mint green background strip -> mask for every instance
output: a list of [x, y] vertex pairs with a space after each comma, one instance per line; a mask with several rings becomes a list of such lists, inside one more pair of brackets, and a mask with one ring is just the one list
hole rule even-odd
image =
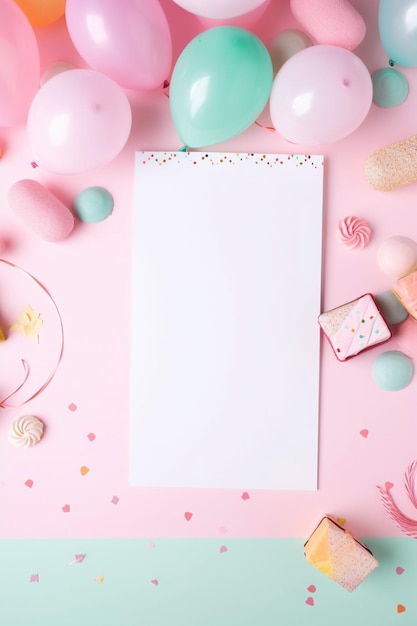
[[[225, 539], [154, 539], [153, 544], [144, 539], [74, 540], [14, 540], [0, 541], [0, 626], [315, 626], [417, 625], [417, 541], [406, 538], [384, 538], [364, 540], [382, 565], [353, 593], [348, 592], [306, 563], [301, 539]], [[82, 563], [68, 565], [79, 553], [87, 555]], [[31, 575], [39, 576], [39, 582], [30, 582]], [[305, 604], [308, 598], [313, 598], [314, 605]], [[398, 605], [407, 609], [399, 614]], [[317, 587], [315, 591], [307, 590], [310, 585]]]

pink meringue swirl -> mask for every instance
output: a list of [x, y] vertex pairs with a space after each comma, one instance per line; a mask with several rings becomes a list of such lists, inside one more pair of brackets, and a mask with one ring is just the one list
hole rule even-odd
[[338, 227], [337, 234], [338, 241], [345, 246], [351, 249], [362, 249], [368, 244], [371, 234], [371, 230], [368, 224], [360, 218], [353, 216], [349, 216], [340, 220]]

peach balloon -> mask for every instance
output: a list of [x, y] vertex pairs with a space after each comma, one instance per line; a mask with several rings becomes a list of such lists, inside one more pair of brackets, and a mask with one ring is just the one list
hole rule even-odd
[[65, 0], [14, 0], [17, 5], [22, 9], [32, 26], [37, 27], [46, 26], [60, 19], [65, 14]]
[[380, 268], [386, 275], [396, 279], [403, 277], [417, 269], [417, 242], [410, 238], [405, 236], [393, 236], [386, 239], [379, 247], [377, 254], [377, 261]]

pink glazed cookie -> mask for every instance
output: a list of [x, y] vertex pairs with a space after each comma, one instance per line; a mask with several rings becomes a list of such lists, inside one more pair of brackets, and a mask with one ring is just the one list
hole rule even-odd
[[324, 333], [331, 345], [338, 360], [344, 361], [370, 348], [389, 340], [392, 336], [391, 331], [377, 307], [371, 294], [365, 294], [359, 298], [320, 315], [318, 321]]

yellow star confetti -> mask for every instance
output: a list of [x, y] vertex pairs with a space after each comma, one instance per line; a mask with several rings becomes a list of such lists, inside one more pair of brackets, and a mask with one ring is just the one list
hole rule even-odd
[[10, 330], [14, 330], [23, 333], [23, 335], [32, 339], [38, 343], [39, 341], [39, 332], [44, 322], [40, 318], [40, 313], [37, 313], [29, 304], [25, 309], [19, 316], [15, 323], [10, 327]]

